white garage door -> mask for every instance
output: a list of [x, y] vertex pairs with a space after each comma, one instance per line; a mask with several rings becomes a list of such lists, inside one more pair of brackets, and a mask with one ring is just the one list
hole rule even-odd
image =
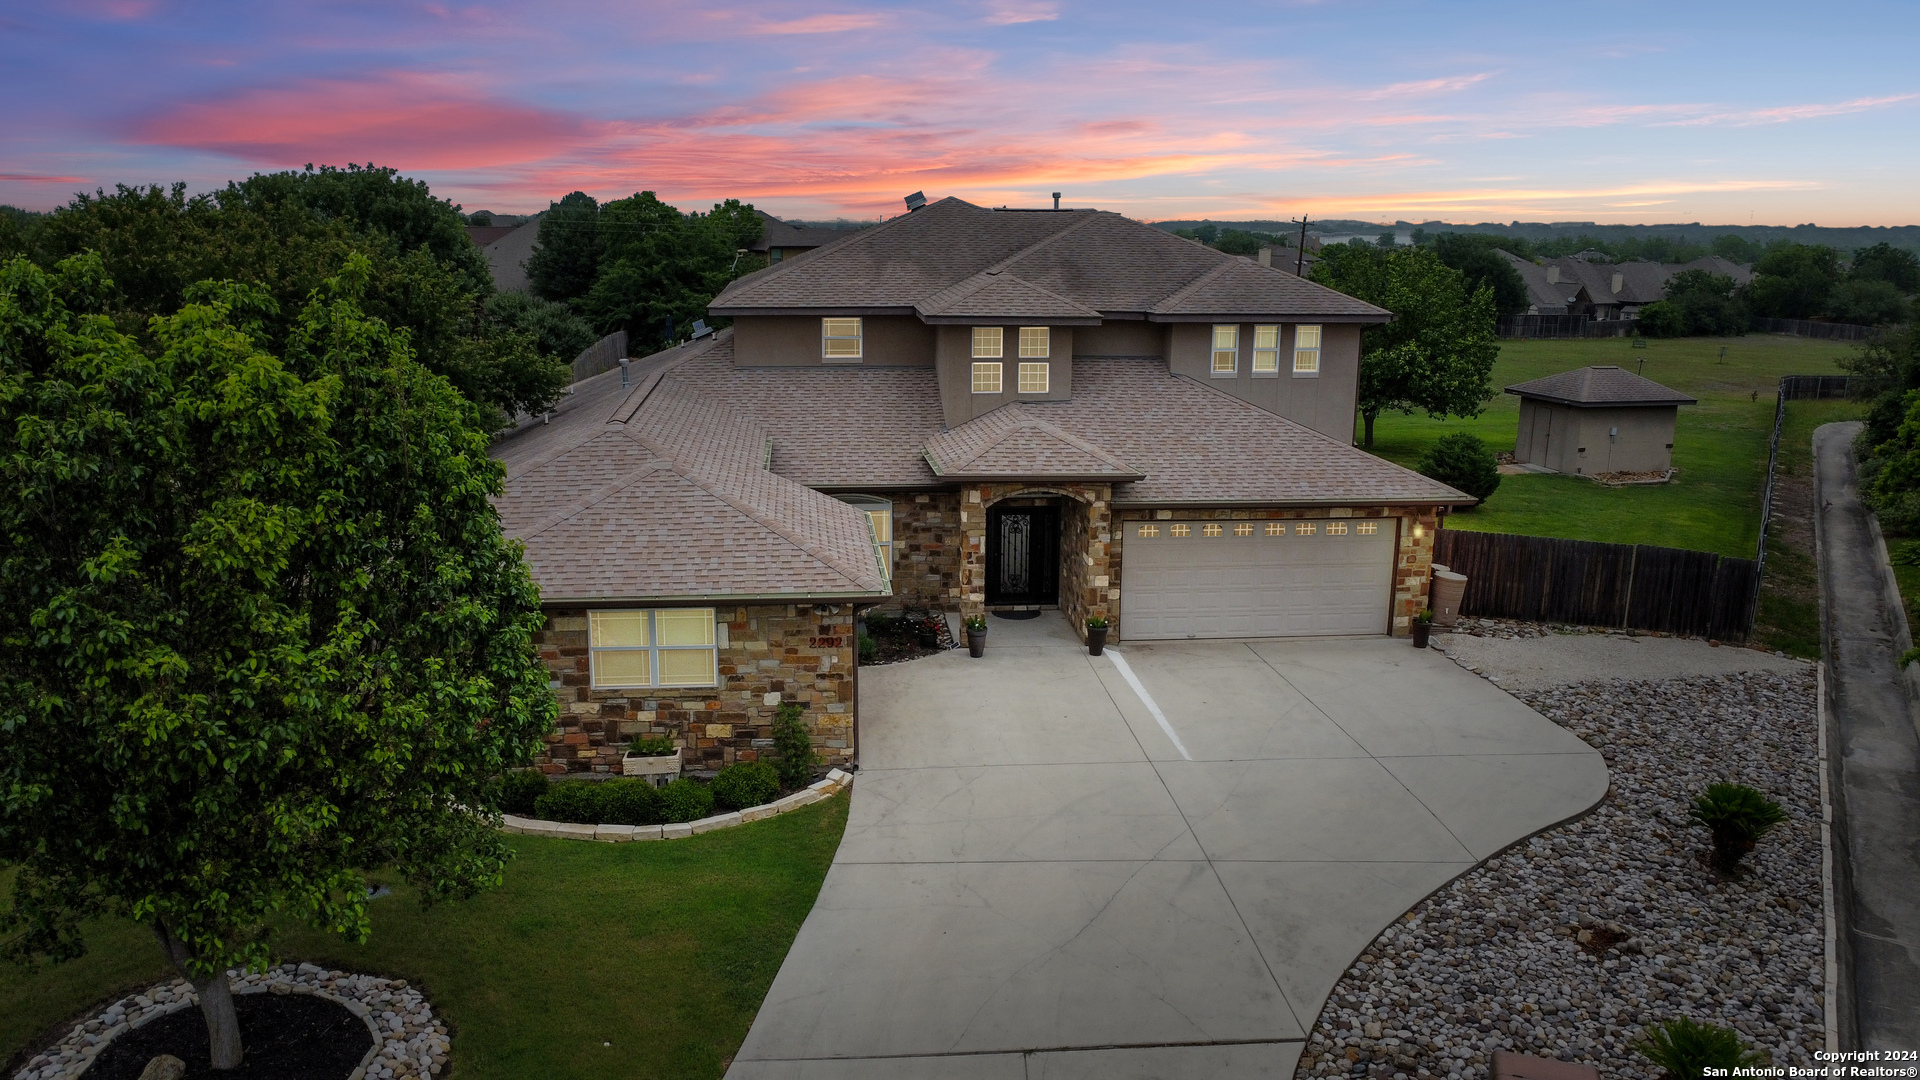
[[1121, 637], [1125, 640], [1300, 636], [1387, 633], [1394, 559], [1396, 519], [1367, 520], [1126, 522], [1122, 550]]

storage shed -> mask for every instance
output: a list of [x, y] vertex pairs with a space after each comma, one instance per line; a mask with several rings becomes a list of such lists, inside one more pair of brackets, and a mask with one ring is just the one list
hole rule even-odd
[[1519, 423], [1514, 453], [1516, 462], [1534, 464], [1568, 474], [1663, 472], [1670, 468], [1678, 405], [1695, 404], [1697, 400], [1617, 366], [1594, 365], [1507, 387], [1504, 391], [1521, 397]]

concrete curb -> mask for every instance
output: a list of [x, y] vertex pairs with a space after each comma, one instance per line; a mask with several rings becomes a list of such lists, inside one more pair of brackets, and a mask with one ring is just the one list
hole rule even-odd
[[606, 842], [625, 842], [684, 838], [762, 820], [818, 802], [851, 788], [854, 776], [837, 768], [807, 788], [764, 805], [707, 817], [693, 822], [646, 826], [594, 825], [553, 822], [503, 814], [502, 831], [514, 834]]

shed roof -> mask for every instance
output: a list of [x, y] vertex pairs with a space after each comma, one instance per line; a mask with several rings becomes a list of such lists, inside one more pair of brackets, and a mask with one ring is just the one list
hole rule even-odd
[[1601, 407], [1696, 404], [1697, 400], [1618, 366], [1594, 365], [1507, 387], [1505, 392], [1520, 396], [1580, 407]]

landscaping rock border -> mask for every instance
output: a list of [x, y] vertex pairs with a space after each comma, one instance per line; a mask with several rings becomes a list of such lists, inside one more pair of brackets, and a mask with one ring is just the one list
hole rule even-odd
[[683, 838], [761, 820], [821, 801], [851, 787], [854, 778], [851, 774], [836, 768], [807, 788], [764, 805], [712, 816], [691, 822], [644, 826], [566, 823], [504, 815], [503, 831], [516, 834], [606, 842], [627, 842]]
[[[260, 972], [228, 971], [233, 994], [310, 994], [339, 1003], [366, 1023], [374, 1044], [347, 1080], [392, 1080], [439, 1075], [446, 1065], [450, 1044], [448, 1027], [436, 1018], [424, 995], [407, 981], [327, 969], [308, 963], [288, 963]], [[113, 1002], [94, 1017], [76, 1025], [64, 1039], [29, 1060], [12, 1080], [71, 1080], [84, 1074], [96, 1057], [115, 1038], [166, 1015], [199, 1005], [197, 996], [185, 980], [176, 978]]]
[[[1759, 672], [1646, 681], [1591, 682], [1516, 692], [1517, 697], [1605, 754], [1613, 781], [1605, 800], [1586, 816], [1527, 839], [1442, 887], [1375, 939], [1341, 977], [1312, 1029], [1295, 1075], [1301, 1080], [1344, 1078], [1481, 1080], [1489, 1075], [1492, 1051], [1502, 1049], [1592, 1064], [1611, 1077], [1650, 1080], [1660, 1072], [1631, 1048], [1647, 1025], [1683, 1015], [1737, 1029], [1747, 1044], [1770, 1052], [1775, 1066], [1809, 1066], [1826, 1035], [1820, 778], [1815, 674], [1804, 672]], [[1722, 779], [1751, 784], [1781, 803], [1789, 819], [1759, 844], [1741, 878], [1724, 879], [1703, 865], [1707, 834], [1685, 818], [1689, 798]]]

